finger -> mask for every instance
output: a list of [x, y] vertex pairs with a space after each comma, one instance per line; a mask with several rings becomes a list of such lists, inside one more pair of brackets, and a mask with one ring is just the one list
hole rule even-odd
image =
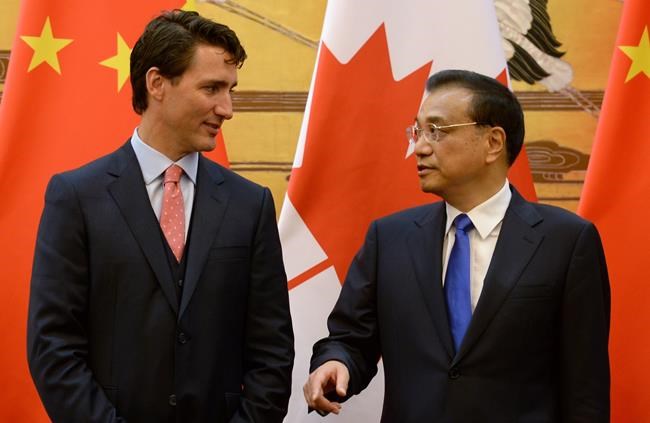
[[330, 413], [339, 414], [342, 405], [330, 401], [325, 397], [324, 388], [336, 377], [335, 373], [331, 373], [317, 370], [309, 376], [307, 383], [303, 386], [303, 392], [306, 401], [309, 407], [318, 411], [322, 411], [326, 413]]
[[322, 388], [320, 383], [316, 383], [314, 379], [314, 375], [310, 375], [307, 381], [303, 387], [303, 391], [304, 397], [308, 405], [313, 408], [315, 402], [319, 397], [324, 395]]
[[329, 413], [339, 414], [342, 407], [338, 402], [333, 402], [328, 400], [323, 396], [319, 397], [311, 407], [316, 410], [319, 410], [324, 412]]
[[348, 386], [349, 382], [349, 372], [346, 366], [341, 366], [337, 368], [336, 385], [336, 391], [339, 396], [344, 397], [346, 396]]

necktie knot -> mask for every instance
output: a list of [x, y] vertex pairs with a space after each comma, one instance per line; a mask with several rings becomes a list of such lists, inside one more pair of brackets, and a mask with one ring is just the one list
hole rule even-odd
[[165, 170], [164, 177], [164, 184], [168, 183], [169, 182], [178, 183], [183, 172], [183, 169], [179, 166], [175, 164], [173, 164]]
[[465, 214], [459, 214], [454, 220], [454, 224], [456, 228], [457, 231], [461, 231], [465, 233], [466, 233], [473, 228], [473, 224], [470, 218]]

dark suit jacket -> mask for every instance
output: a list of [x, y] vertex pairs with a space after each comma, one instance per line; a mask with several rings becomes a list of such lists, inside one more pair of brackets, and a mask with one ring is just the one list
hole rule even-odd
[[28, 327], [28, 355], [31, 374], [50, 418], [56, 422], [225, 422], [232, 417], [231, 422], [280, 422], [287, 410], [294, 351], [286, 281], [271, 192], [202, 157], [199, 161], [182, 299], [179, 303], [158, 222], [150, 203], [135, 154], [129, 142], [116, 152], [73, 171], [54, 176], [48, 187], [36, 247], [31, 286]]
[[376, 362], [382, 356], [385, 374], [385, 393], [382, 422], [512, 423], [609, 422], [609, 387], [608, 342], [610, 299], [607, 270], [599, 236], [593, 224], [559, 208], [526, 202], [513, 188], [513, 197], [506, 213], [480, 298], [460, 350], [454, 354], [442, 285], [442, 249], [446, 216], [444, 203], [440, 202], [400, 212], [372, 223], [363, 246], [353, 261], [338, 301], [328, 321], [330, 336], [314, 345], [312, 370], [328, 360], [338, 360], [346, 364], [352, 375], [347, 395], [359, 393], [376, 373]]

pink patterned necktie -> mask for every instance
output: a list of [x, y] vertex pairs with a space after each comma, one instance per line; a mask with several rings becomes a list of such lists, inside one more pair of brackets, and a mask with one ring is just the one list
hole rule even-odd
[[165, 171], [163, 184], [164, 188], [162, 210], [161, 209], [160, 223], [162, 230], [171, 249], [178, 262], [180, 262], [183, 254], [185, 239], [185, 229], [184, 202], [181, 190], [179, 184], [183, 169], [177, 165], [173, 164]]

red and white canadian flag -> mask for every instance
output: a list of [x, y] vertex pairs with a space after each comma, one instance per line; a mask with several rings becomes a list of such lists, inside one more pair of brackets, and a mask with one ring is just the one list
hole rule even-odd
[[[507, 70], [493, 0], [406, 0], [399, 2], [387, 0], [330, 0], [327, 5], [320, 46], [287, 194], [282, 208], [279, 225], [289, 286], [296, 343], [293, 390], [287, 423], [321, 420], [314, 412], [308, 416], [301, 389], [308, 375], [311, 347], [316, 340], [326, 335], [326, 319], [336, 299], [353, 256], [362, 243], [365, 232], [371, 220], [398, 210], [433, 201], [434, 196], [420, 192], [414, 156], [409, 151], [404, 129], [413, 122], [423, 97], [425, 83], [429, 75], [443, 69], [455, 68], [472, 70], [507, 82]], [[383, 374], [381, 370], [363, 394], [348, 401], [337, 421], [362, 422], [379, 421], [383, 391]], [[528, 199], [536, 199], [527, 160], [524, 153], [511, 170], [509, 178]]]

